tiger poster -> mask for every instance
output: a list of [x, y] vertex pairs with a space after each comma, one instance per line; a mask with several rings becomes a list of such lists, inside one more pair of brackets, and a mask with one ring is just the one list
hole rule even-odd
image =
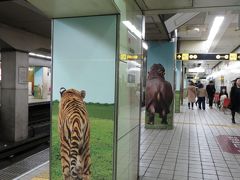
[[52, 115], [51, 138], [51, 179], [61, 180], [73, 179], [90, 180], [109, 180], [113, 179], [113, 156], [114, 122], [115, 96], [115, 89], [116, 29], [116, 16], [96, 16], [94, 17], [85, 17], [58, 19], [53, 20], [53, 64]]

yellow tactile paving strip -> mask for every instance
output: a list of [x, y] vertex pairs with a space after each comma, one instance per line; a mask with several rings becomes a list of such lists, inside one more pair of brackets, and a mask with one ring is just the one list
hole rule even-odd
[[43, 172], [33, 178], [31, 179], [34, 180], [49, 180], [49, 172]]

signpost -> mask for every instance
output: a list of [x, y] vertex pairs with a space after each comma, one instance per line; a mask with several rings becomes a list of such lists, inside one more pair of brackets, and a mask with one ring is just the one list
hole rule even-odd
[[240, 60], [240, 54], [235, 53], [225, 54], [205, 54], [189, 53], [177, 53], [176, 56], [176, 60], [188, 61], [189, 60], [226, 60], [235, 61]]

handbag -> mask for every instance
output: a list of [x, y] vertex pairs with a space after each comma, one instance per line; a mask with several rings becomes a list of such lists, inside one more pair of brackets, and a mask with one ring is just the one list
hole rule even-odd
[[229, 98], [225, 98], [223, 102], [223, 107], [225, 108], [229, 108], [231, 103], [230, 99]]

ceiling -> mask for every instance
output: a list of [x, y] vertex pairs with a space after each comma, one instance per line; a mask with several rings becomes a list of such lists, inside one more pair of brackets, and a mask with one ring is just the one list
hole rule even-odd
[[[240, 20], [239, 16], [240, 12], [240, 0], [136, 0], [146, 16], [146, 41], [165, 40], [171, 40], [173, 29], [177, 29], [178, 45], [178, 52], [193, 53], [229, 53], [239, 49], [240, 41]], [[193, 76], [206, 77], [207, 73], [209, 73], [211, 69], [219, 63], [219, 61], [189, 61], [183, 63], [187, 70], [187, 76]], [[215, 17], [223, 14], [225, 18], [221, 27], [208, 50], [204, 47], [204, 43], [208, 38], [209, 33]], [[201, 67], [209, 69], [206, 73], [188, 73], [188, 68]], [[195, 14], [190, 14], [194, 12]]]
[[73, 17], [80, 16], [98, 15], [109, 14], [113, 14], [118, 13], [117, 9], [113, 1], [114, 0], [70, 0], [72, 1], [66, 0], [27, 0], [28, 2], [42, 10], [42, 12], [48, 16], [48, 17], [53, 18]]
[[[142, 9], [145, 16], [146, 28], [146, 41], [170, 40], [172, 36], [172, 29], [178, 29], [178, 47], [179, 51], [190, 51], [195, 52], [202, 50], [195, 45], [207, 40], [214, 18], [219, 14], [225, 16], [225, 20], [220, 31], [214, 40], [210, 49], [210, 52], [220, 53], [228, 53], [233, 51], [239, 47], [240, 43], [240, 32], [239, 28], [240, 24], [240, 20], [239, 16], [240, 12], [240, 0], [158, 0], [136, 0], [140, 8]], [[61, 17], [68, 17], [73, 15], [94, 14], [108, 14], [117, 12], [112, 0], [90, 0], [71, 0], [71, 3], [61, 0], [2, 0], [0, 3], [0, 23], [21, 29], [50, 39], [51, 35], [51, 20], [47, 17], [52, 17], [56, 18]], [[216, 65], [217, 61], [201, 62], [201, 66], [210, 68]], [[186, 68], [198, 66], [199, 62], [190, 61], [186, 64]], [[34, 5], [43, 10], [43, 13], [33, 6]], [[45, 52], [44, 49], [39, 51]], [[89, 12], [85, 12], [87, 8]], [[0, 42], [0, 44], [7, 45]]]
[[51, 34], [51, 20], [48, 18], [36, 8], [27, 2], [23, 0], [3, 0], [5, 1], [0, 1], [0, 23], [4, 24], [24, 30], [33, 33], [40, 35], [44, 37], [50, 38]]

